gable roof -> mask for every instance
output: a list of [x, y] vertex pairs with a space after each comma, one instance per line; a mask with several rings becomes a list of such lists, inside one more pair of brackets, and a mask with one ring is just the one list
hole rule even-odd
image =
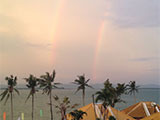
[[[102, 113], [100, 113], [101, 107], [103, 105], [99, 104], [95, 104], [95, 109], [94, 106], [91, 102], [91, 104], [89, 104], [81, 108], [78, 109], [81, 110], [87, 113], [88, 114], [83, 116], [83, 120], [96, 120], [96, 116], [103, 117], [103, 115], [99, 115]], [[135, 119], [128, 115], [127, 115], [124, 113], [115, 109], [116, 108], [108, 107], [108, 112], [109, 110], [108, 116], [112, 116], [111, 115], [118, 119], [119, 120], [135, 120]], [[72, 116], [68, 114], [67, 115], [67, 120], [72, 120]], [[106, 120], [108, 120], [107, 118]]]
[[134, 118], [138, 118], [141, 119], [152, 115], [153, 114], [158, 112], [155, 107], [160, 110], [160, 106], [156, 104], [153, 102], [141, 102], [137, 103], [121, 111], [128, 115]]

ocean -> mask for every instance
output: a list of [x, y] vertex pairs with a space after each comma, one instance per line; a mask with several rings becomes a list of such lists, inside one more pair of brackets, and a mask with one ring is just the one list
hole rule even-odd
[[[31, 120], [31, 99], [28, 100], [26, 104], [25, 101], [29, 92], [29, 90], [23, 89], [21, 89], [20, 92], [20, 96], [18, 96], [15, 92], [13, 100], [14, 102], [14, 120], [17, 120], [21, 113], [24, 113], [24, 119], [27, 120]], [[35, 115], [35, 120], [49, 120], [50, 118], [49, 104], [48, 106], [47, 104], [49, 100], [47, 95], [43, 94], [42, 95], [42, 90], [39, 90], [35, 97], [35, 110], [34, 117]], [[152, 101], [157, 103], [160, 104], [160, 89], [156, 88], [141, 88], [140, 90], [139, 88], [139, 93], [136, 94], [136, 98], [137, 102], [144, 101]], [[61, 100], [66, 96], [70, 98], [71, 104], [76, 104], [74, 103], [82, 104], [82, 92], [80, 91], [75, 94], [75, 89], [56, 89], [54, 90], [53, 91], [53, 95], [58, 95]], [[134, 100], [133, 96], [127, 95], [123, 95], [122, 98], [127, 103], [120, 103], [115, 106], [116, 109], [121, 110], [135, 103]], [[9, 99], [6, 105], [4, 105], [4, 101], [0, 102], [0, 120], [3, 120], [2, 115], [3, 117], [3, 112], [6, 112], [7, 118], [6, 120], [10, 120], [10, 101]], [[86, 94], [85, 101], [86, 105], [92, 102], [92, 94], [93, 94], [100, 89], [88, 89], [86, 90]], [[56, 108], [52, 108], [54, 109], [54, 120], [60, 120], [60, 114], [58, 113]], [[40, 110], [42, 110], [43, 115], [40, 118]], [[3, 90], [0, 90], [0, 94], [2, 91]], [[53, 102], [55, 104], [56, 104], [54, 100]], [[78, 106], [81, 107], [81, 106], [82, 105]]]

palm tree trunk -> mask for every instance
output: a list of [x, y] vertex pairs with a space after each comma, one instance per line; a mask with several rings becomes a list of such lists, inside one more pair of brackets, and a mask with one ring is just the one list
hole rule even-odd
[[53, 116], [52, 103], [52, 89], [50, 89], [50, 110], [51, 116], [51, 120], [53, 120]]
[[85, 90], [84, 88], [82, 93], [83, 101], [83, 107], [85, 104], [85, 99], [84, 101], [85, 97]]
[[12, 92], [10, 93], [11, 95], [11, 120], [13, 120], [13, 99]]
[[61, 111], [61, 120], [65, 120], [65, 111]]
[[32, 120], [34, 119], [34, 94], [32, 94]]
[[108, 118], [108, 108], [106, 108], [105, 110], [104, 108], [104, 113], [103, 120], [109, 119]]
[[108, 106], [107, 108], [106, 112], [107, 110], [106, 117], [108, 120], [108, 115], [109, 111], [108, 110]]
[[104, 110], [103, 119], [104, 120], [106, 120], [106, 117], [105, 112]]

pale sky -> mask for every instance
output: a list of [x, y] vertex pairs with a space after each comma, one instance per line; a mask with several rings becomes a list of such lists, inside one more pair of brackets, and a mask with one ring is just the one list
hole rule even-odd
[[86, 74], [86, 77], [91, 79], [91, 83], [102, 83], [109, 77], [112, 83], [123, 82], [127, 82], [134, 80], [138, 82], [138, 84], [160, 84], [160, 66], [160, 34], [160, 0], [0, 0], [0, 79], [1, 83], [5, 83], [4, 78], [11, 74], [18, 76], [18, 83], [25, 83], [22, 78], [26, 77], [30, 74], [36, 75], [38, 77], [47, 71], [51, 73], [54, 68], [57, 71], [56, 82], [68, 83], [73, 81], [77, 75]]

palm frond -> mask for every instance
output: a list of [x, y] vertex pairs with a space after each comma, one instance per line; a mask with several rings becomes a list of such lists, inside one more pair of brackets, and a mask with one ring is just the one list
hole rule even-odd
[[15, 92], [19, 95], [20, 95], [19, 91], [15, 88], [14, 87]]
[[9, 96], [10, 98], [10, 96], [9, 92], [5, 100], [4, 105], [6, 105], [6, 101], [7, 103]]
[[7, 89], [3, 92], [2, 93], [0, 96], [2, 96], [0, 100], [1, 101], [4, 99], [9, 92], [8, 88], [5, 88]]
[[90, 88], [95, 89], [93, 87], [87, 84], [85, 86], [89, 87]]
[[79, 86], [75, 92], [75, 94], [80, 90], [83, 88], [80, 86]]
[[25, 101], [25, 103], [26, 103], [32, 94], [31, 91], [30, 92]]

